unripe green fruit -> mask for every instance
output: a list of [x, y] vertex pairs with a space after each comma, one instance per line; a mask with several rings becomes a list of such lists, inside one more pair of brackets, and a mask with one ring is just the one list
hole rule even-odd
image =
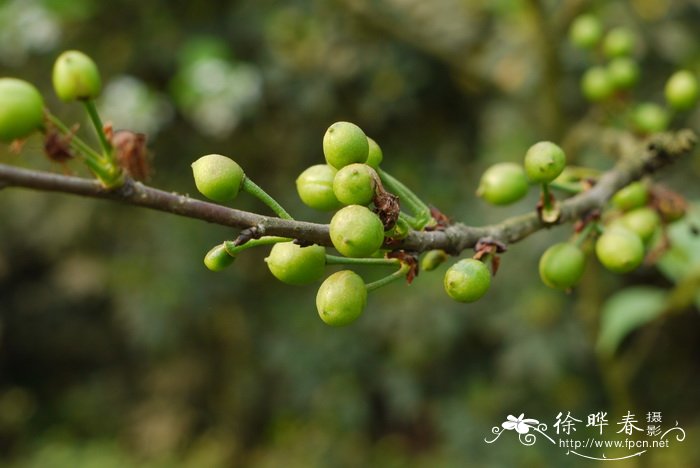
[[653, 209], [649, 207], [641, 207], [628, 212], [620, 220], [624, 226], [639, 236], [642, 241], [645, 242], [649, 241], [654, 234], [657, 228], [660, 224], [660, 218], [657, 212]]
[[644, 246], [642, 241], [638, 235], [628, 229], [620, 226], [611, 226], [606, 229], [596, 242], [595, 249], [597, 257], [604, 267], [613, 272], [618, 273], [626, 273], [638, 267], [642, 262], [644, 258]]
[[670, 107], [679, 110], [686, 110], [694, 106], [700, 93], [700, 87], [697, 79], [695, 75], [689, 71], [685, 70], [681, 70], [676, 72], [670, 77], [665, 86], [665, 94], [666, 100]]
[[633, 87], [639, 79], [640, 71], [638, 64], [634, 59], [627, 57], [617, 57], [610, 61], [607, 68], [608, 74], [613, 86], [618, 89], [625, 89]]
[[626, 211], [646, 205], [649, 197], [649, 192], [645, 182], [637, 181], [626, 186], [614, 194], [611, 201], [616, 208]]
[[642, 103], [637, 106], [634, 111], [632, 117], [632, 122], [636, 130], [643, 133], [654, 133], [666, 130], [670, 120], [670, 117], [666, 109], [654, 103]]
[[376, 174], [372, 168], [365, 164], [354, 163], [340, 169], [335, 176], [333, 184], [333, 192], [338, 200], [345, 205], [368, 205], [374, 198], [376, 185], [375, 180]]
[[373, 139], [368, 137], [369, 150], [367, 159], [366, 164], [375, 169], [377, 169], [383, 160], [383, 153], [379, 145]]
[[63, 53], [58, 57], [54, 64], [52, 78], [54, 88], [57, 95], [61, 100], [66, 101], [94, 99], [99, 96], [101, 89], [101, 80], [98, 68], [93, 60], [85, 54], [79, 51], [71, 50]]
[[314, 245], [303, 247], [293, 242], [282, 242], [274, 245], [271, 250], [269, 255], [265, 260], [270, 271], [276, 278], [285, 283], [293, 285], [303, 285], [312, 283], [318, 280], [323, 276], [326, 263], [325, 248], [318, 245]]
[[586, 99], [592, 102], [599, 102], [608, 98], [613, 94], [614, 90], [613, 82], [607, 69], [601, 66], [594, 66], [587, 70], [582, 77], [581, 82], [581, 89], [583, 94]]
[[543, 141], [535, 144], [529, 148], [525, 156], [524, 165], [528, 178], [534, 182], [541, 183], [549, 183], [558, 177], [563, 170], [566, 164], [566, 157], [564, 151], [557, 145], [551, 142]]
[[347, 257], [366, 257], [374, 253], [382, 246], [384, 238], [384, 229], [379, 217], [366, 207], [358, 205], [350, 205], [339, 210], [332, 218], [330, 224], [330, 237], [335, 248], [343, 255]]
[[328, 128], [323, 139], [323, 150], [327, 163], [337, 169], [353, 163], [366, 163], [369, 153], [369, 143], [367, 137], [360, 127], [352, 123], [340, 121], [335, 123]]
[[586, 49], [594, 48], [599, 42], [603, 34], [603, 28], [597, 17], [592, 14], [584, 14], [577, 17], [572, 24], [569, 31], [569, 37], [572, 43], [577, 46]]
[[309, 167], [300, 174], [296, 181], [297, 191], [303, 203], [310, 207], [320, 211], [332, 211], [337, 209], [342, 206], [333, 192], [333, 183], [337, 170], [326, 164], [320, 164]]
[[13, 78], [0, 78], [0, 141], [7, 142], [26, 137], [42, 125], [44, 104], [42, 97], [36, 88], [28, 82]]
[[607, 57], [611, 58], [631, 55], [634, 50], [636, 42], [636, 36], [632, 31], [625, 27], [616, 27], [608, 32], [604, 39], [603, 50]]
[[225, 246], [221, 244], [212, 248], [204, 257], [204, 265], [210, 270], [216, 272], [223, 270], [234, 262], [235, 258], [227, 253]]
[[568, 289], [576, 285], [583, 274], [585, 266], [585, 256], [582, 250], [574, 244], [565, 242], [552, 245], [545, 251], [540, 260], [539, 265], [539, 273], [542, 280], [547, 286], [558, 289]]
[[438, 249], [429, 251], [425, 254], [420, 264], [420, 270], [425, 271], [430, 271], [434, 270], [447, 260], [449, 258], [446, 252]]
[[343, 326], [355, 321], [363, 312], [367, 301], [367, 290], [364, 282], [360, 276], [349, 270], [342, 270], [331, 275], [323, 282], [318, 291], [316, 298], [317, 311], [321, 319], [327, 324], [333, 326]]
[[191, 165], [195, 182], [197, 188], [203, 195], [212, 200], [219, 202], [226, 202], [234, 199], [238, 193], [245, 177], [242, 169], [236, 162], [229, 158], [218, 154], [209, 154], [201, 157]]
[[479, 299], [488, 291], [491, 281], [491, 274], [488, 268], [483, 262], [473, 259], [463, 259], [450, 267], [447, 271], [444, 277], [444, 286], [445, 290], [450, 297], [456, 301], [468, 303], [473, 302]]
[[488, 168], [482, 176], [476, 194], [488, 202], [495, 205], [506, 205], [519, 200], [527, 194], [529, 187], [527, 177], [522, 166], [514, 163], [507, 162], [496, 164]]

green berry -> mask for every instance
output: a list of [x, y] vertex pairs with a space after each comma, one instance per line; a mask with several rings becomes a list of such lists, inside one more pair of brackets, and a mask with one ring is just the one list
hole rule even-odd
[[229, 255], [225, 248], [221, 243], [211, 249], [204, 257], [204, 265], [210, 270], [216, 272], [223, 270], [234, 262], [235, 257]]
[[312, 283], [318, 280], [323, 276], [326, 263], [325, 248], [318, 245], [314, 245], [303, 247], [293, 242], [282, 242], [274, 245], [271, 250], [269, 255], [265, 260], [270, 271], [276, 278], [285, 283], [293, 285], [303, 285]]
[[604, 38], [603, 47], [603, 51], [607, 57], [611, 58], [631, 55], [634, 50], [636, 43], [636, 36], [631, 30], [625, 27], [616, 27], [608, 32]]
[[383, 153], [379, 145], [373, 139], [368, 137], [369, 152], [367, 157], [366, 164], [370, 166], [375, 169], [377, 169], [383, 160]]
[[330, 224], [330, 237], [335, 248], [343, 255], [347, 257], [366, 257], [374, 253], [382, 246], [384, 238], [384, 230], [383, 225], [378, 216], [364, 206], [356, 205], [350, 205], [339, 210], [332, 218]]
[[367, 137], [360, 127], [352, 123], [340, 121], [335, 123], [328, 128], [323, 139], [323, 150], [327, 163], [337, 169], [353, 163], [366, 163], [369, 153], [369, 143]]
[[367, 205], [374, 199], [376, 182], [375, 183], [376, 174], [374, 170], [366, 164], [354, 163], [339, 169], [333, 181], [333, 191], [337, 199], [345, 205]]
[[618, 273], [626, 273], [635, 269], [641, 264], [644, 258], [644, 246], [642, 241], [638, 235], [626, 228], [619, 226], [609, 226], [596, 242], [595, 249], [597, 257], [604, 267], [613, 272]]
[[323, 282], [318, 291], [316, 298], [316, 304], [318, 313], [323, 322], [332, 326], [343, 326], [355, 321], [363, 312], [367, 301], [367, 290], [364, 282], [360, 276], [349, 270], [342, 270], [331, 275]]
[[212, 200], [219, 202], [226, 202], [234, 199], [238, 193], [245, 177], [242, 169], [236, 162], [229, 158], [218, 154], [212, 154], [203, 156], [197, 160], [191, 165], [195, 182], [197, 188], [203, 195]]
[[543, 141], [535, 144], [529, 148], [525, 156], [524, 164], [525, 170], [529, 179], [534, 182], [541, 183], [549, 183], [558, 177], [563, 170], [566, 164], [566, 157], [564, 151], [557, 145], [551, 142]]
[[66, 101], [94, 99], [100, 94], [101, 88], [101, 80], [98, 68], [92, 59], [80, 51], [72, 50], [63, 53], [59, 56], [54, 64], [52, 78], [54, 88], [57, 95], [61, 100]]
[[608, 74], [613, 86], [618, 89], [627, 89], [633, 87], [637, 82], [639, 78], [640, 72], [639, 66], [635, 60], [629, 57], [616, 57], [610, 61], [607, 68]]
[[614, 91], [614, 84], [608, 71], [605, 67], [599, 66], [593, 66], [586, 71], [582, 77], [581, 82], [581, 89], [583, 94], [586, 99], [592, 102], [598, 102], [603, 101], [610, 97]]
[[542, 280], [548, 287], [559, 289], [568, 289], [576, 285], [583, 274], [585, 266], [585, 256], [582, 250], [574, 244], [567, 242], [563, 242], [552, 245], [548, 248], [541, 257], [539, 264], [539, 273]]
[[36, 88], [31, 84], [25, 81], [13, 78], [0, 78], [0, 141], [7, 142], [26, 137], [42, 125], [44, 104], [42, 97]]
[[337, 170], [326, 164], [320, 164], [309, 167], [300, 174], [296, 181], [297, 191], [303, 203], [310, 207], [320, 211], [332, 211], [337, 209], [342, 206], [333, 192], [333, 183]]
[[422, 259], [420, 265], [420, 271], [430, 271], [434, 270], [447, 260], [449, 258], [446, 252], [443, 250], [436, 249], [438, 250], [432, 250], [427, 252]]
[[657, 104], [646, 102], [638, 105], [634, 110], [632, 116], [632, 123], [636, 130], [642, 133], [654, 133], [664, 131], [668, 126], [670, 120], [670, 116], [666, 109]]
[[641, 207], [627, 212], [620, 220], [624, 226], [639, 236], [642, 241], [646, 242], [650, 240], [654, 234], [656, 230], [660, 225], [660, 218], [657, 212], [653, 209], [649, 207]]
[[496, 164], [488, 168], [482, 176], [477, 191], [477, 195], [493, 205], [506, 205], [517, 201], [524, 197], [527, 193], [529, 188], [527, 177], [522, 166], [514, 163], [507, 162]]
[[483, 262], [473, 259], [463, 259], [450, 267], [447, 271], [444, 277], [444, 288], [448, 295], [453, 299], [459, 302], [473, 302], [479, 299], [488, 291], [491, 281], [491, 274], [488, 268]]
[[670, 77], [665, 86], [665, 94], [666, 100], [670, 107], [679, 110], [686, 110], [694, 106], [700, 93], [700, 87], [697, 79], [694, 74], [686, 70], [681, 70], [676, 72]]
[[601, 23], [595, 15], [591, 14], [584, 14], [577, 17], [573, 22], [569, 31], [569, 38], [573, 44], [581, 48], [590, 49], [596, 46], [602, 37], [603, 33], [603, 28]]
[[628, 211], [646, 205], [649, 198], [649, 192], [645, 182], [637, 181], [626, 186], [614, 194], [611, 201], [612, 201], [613, 206], [624, 211]]

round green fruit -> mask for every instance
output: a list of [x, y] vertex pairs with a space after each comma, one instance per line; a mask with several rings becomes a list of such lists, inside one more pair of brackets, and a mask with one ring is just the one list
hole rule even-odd
[[613, 272], [618, 273], [626, 273], [635, 269], [641, 264], [644, 258], [644, 246], [642, 241], [638, 235], [626, 228], [619, 226], [609, 226], [596, 242], [595, 249], [597, 257], [604, 267]]
[[692, 108], [695, 104], [700, 93], [700, 88], [696, 76], [688, 70], [681, 70], [676, 72], [670, 77], [665, 86], [665, 94], [666, 100], [670, 107], [677, 110], [686, 110]]
[[488, 168], [482, 176], [476, 194], [491, 204], [498, 205], [505, 205], [516, 202], [522, 198], [527, 194], [529, 187], [527, 177], [522, 166], [515, 163], [506, 162], [496, 164]]
[[647, 204], [649, 197], [649, 191], [645, 183], [640, 181], [636, 181], [626, 186], [614, 194], [611, 201], [613, 206], [624, 211], [628, 211], [637, 208], [641, 207]]
[[664, 131], [668, 126], [670, 120], [670, 116], [666, 109], [657, 104], [646, 102], [638, 105], [634, 110], [632, 117], [632, 123], [636, 130], [643, 133], [654, 133]]
[[529, 148], [525, 156], [524, 165], [527, 176], [531, 181], [539, 183], [549, 183], [558, 177], [563, 170], [566, 164], [566, 157], [564, 151], [557, 145], [551, 142], [543, 141], [535, 144]]
[[636, 36], [631, 30], [625, 27], [616, 27], [609, 31], [604, 38], [603, 47], [603, 51], [607, 57], [611, 58], [631, 55], [634, 50], [636, 42]]
[[379, 145], [373, 139], [368, 137], [369, 152], [367, 157], [366, 164], [370, 166], [375, 169], [377, 169], [383, 160], [383, 153]]
[[378, 216], [364, 206], [356, 205], [350, 205], [339, 210], [332, 218], [330, 224], [330, 237], [335, 248], [343, 255], [347, 257], [366, 257], [374, 253], [382, 246], [384, 238], [384, 228]]
[[204, 257], [204, 265], [210, 270], [216, 272], [223, 270], [234, 262], [235, 258], [227, 253], [223, 243], [212, 248]]
[[444, 286], [445, 290], [450, 297], [456, 301], [468, 303], [473, 302], [479, 299], [488, 291], [491, 281], [491, 274], [488, 268], [483, 262], [473, 259], [463, 259], [450, 267], [447, 271], [444, 277]]
[[276, 278], [285, 283], [293, 285], [304, 285], [312, 283], [318, 280], [323, 276], [326, 263], [325, 248], [318, 245], [314, 245], [303, 247], [293, 242], [282, 242], [274, 245], [271, 250], [269, 255], [265, 260], [270, 271]]
[[642, 241], [646, 242], [650, 240], [661, 223], [658, 213], [653, 209], [649, 207], [640, 207], [632, 210], [626, 213], [620, 220], [624, 226], [639, 236]]
[[629, 57], [616, 57], [610, 61], [607, 67], [608, 74], [613, 86], [617, 89], [627, 89], [633, 87], [638, 81], [640, 73], [639, 66], [635, 60]]
[[42, 125], [44, 105], [42, 96], [33, 85], [23, 80], [12, 78], [0, 78], [0, 140], [7, 143], [28, 136]]
[[569, 40], [575, 45], [581, 48], [590, 49], [596, 46], [601, 40], [603, 33], [603, 28], [601, 23], [595, 15], [591, 14], [582, 14], [575, 19], [571, 25], [569, 32]]
[[367, 137], [360, 127], [352, 123], [343, 121], [332, 124], [327, 130], [323, 139], [323, 150], [325, 158], [328, 164], [338, 169], [353, 163], [366, 163], [369, 153], [369, 143]]
[[362, 314], [366, 306], [367, 298], [367, 290], [364, 282], [360, 276], [349, 270], [342, 270], [331, 275], [324, 281], [317, 292], [316, 301], [317, 311], [322, 321], [331, 326], [343, 326], [353, 322]]
[[539, 273], [542, 280], [547, 286], [558, 289], [568, 289], [576, 285], [583, 274], [585, 266], [585, 256], [582, 250], [574, 244], [565, 242], [552, 245], [545, 251], [540, 260], [539, 265]]
[[333, 192], [338, 200], [345, 205], [367, 205], [371, 203], [374, 197], [376, 184], [375, 180], [376, 174], [372, 168], [366, 164], [354, 163], [340, 169], [335, 176], [333, 184]]
[[245, 177], [242, 168], [233, 160], [225, 156], [217, 154], [204, 155], [191, 165], [195, 182], [197, 188], [203, 195], [212, 200], [219, 202], [226, 202], [234, 199], [238, 193]]
[[93, 60], [85, 54], [79, 51], [71, 50], [63, 53], [58, 57], [54, 64], [52, 78], [54, 88], [57, 95], [61, 100], [66, 101], [94, 99], [99, 96], [101, 89], [101, 80], [98, 68]]
[[592, 102], [598, 102], [603, 101], [610, 97], [614, 91], [614, 86], [613, 81], [607, 69], [601, 66], [593, 66], [586, 71], [582, 77], [581, 82], [581, 89], [583, 94], [586, 99]]
[[333, 191], [333, 183], [337, 170], [326, 164], [320, 164], [309, 167], [300, 174], [296, 181], [297, 191], [303, 203], [310, 207], [320, 211], [332, 211], [337, 209], [342, 206], [336, 197]]

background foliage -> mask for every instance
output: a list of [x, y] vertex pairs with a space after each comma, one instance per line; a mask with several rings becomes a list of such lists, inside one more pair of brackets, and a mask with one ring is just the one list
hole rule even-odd
[[[551, 424], [559, 411], [575, 414], [663, 411], [667, 427], [676, 419], [689, 435], [685, 442], [620, 466], [698, 466], [700, 433], [698, 300], [637, 315], [640, 296], [675, 292], [684, 279], [697, 278], [700, 247], [684, 221], [675, 227], [678, 246], [659, 268], [646, 267], [626, 277], [612, 276], [591, 260], [580, 288], [568, 295], [547, 289], [537, 277], [537, 260], [547, 246], [570, 235], [569, 227], [538, 234], [511, 248], [486, 299], [467, 306], [451, 302], [442, 289], [442, 272], [421, 275], [412, 286], [396, 284], [372, 294], [365, 316], [352, 327], [331, 330], [318, 319], [314, 306], [315, 288], [294, 288], [275, 282], [262, 261], [265, 251], [247, 251], [230, 270], [216, 275], [204, 269], [201, 259], [211, 245], [236, 235], [232, 231], [169, 215], [66, 196], [10, 190], [0, 192], [0, 460], [11, 467], [224, 466], [552, 466], [579, 462], [541, 443], [527, 449], [512, 439], [488, 446], [482, 439], [509, 414], [525, 414]], [[101, 111], [116, 127], [148, 132], [155, 170], [153, 186], [195, 195], [189, 164], [201, 154], [217, 152], [233, 156], [250, 176], [305, 220], [329, 221], [300, 204], [293, 181], [304, 168], [322, 159], [321, 139], [329, 123], [342, 119], [356, 122], [384, 148], [385, 167], [443, 211], [470, 224], [490, 223], [531, 208], [535, 195], [509, 208], [491, 208], [473, 196], [480, 174], [491, 162], [520, 161], [528, 145], [545, 137], [562, 143], [571, 160], [604, 168], [613, 164], [602, 151], [596, 112], [583, 101], [577, 83], [591, 59], [565, 42], [566, 27], [577, 13], [592, 9], [608, 27], [627, 24], [644, 39], [639, 54], [644, 77], [637, 94], [661, 103], [664, 80], [679, 66], [700, 72], [700, 3], [695, 0], [568, 1], [404, 0], [186, 1], [9, 0], [0, 2], [0, 71], [36, 82], [53, 110], [70, 121], [84, 119], [76, 106], [59, 105], [50, 88], [50, 65], [61, 50], [77, 47], [97, 59], [106, 82]], [[666, 172], [664, 179], [692, 199], [699, 199], [700, 158], [695, 157]], [[0, 162], [80, 173], [77, 167], [55, 167], [42, 158], [39, 140], [29, 139], [20, 156], [0, 148]], [[616, 308], [633, 317], [609, 331], [597, 351], [602, 316]], [[260, 211], [258, 203], [241, 196], [235, 206]], [[696, 109], [684, 124], [699, 129], [700, 113]]]

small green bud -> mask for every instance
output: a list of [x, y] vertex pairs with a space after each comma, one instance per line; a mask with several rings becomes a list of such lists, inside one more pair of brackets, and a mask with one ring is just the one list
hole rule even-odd
[[613, 206], [624, 211], [628, 211], [646, 205], [649, 198], [649, 191], [645, 183], [640, 181], [636, 181], [626, 186], [614, 194], [611, 201]]
[[610, 75], [607, 69], [601, 66], [593, 66], [586, 71], [582, 77], [581, 82], [581, 89], [583, 94], [586, 99], [592, 102], [598, 102], [603, 101], [610, 97], [614, 91], [614, 85]]
[[316, 298], [316, 304], [318, 313], [323, 322], [332, 326], [343, 326], [354, 322], [363, 312], [366, 306], [367, 298], [367, 290], [364, 282], [360, 276], [350, 270], [342, 270], [331, 275], [323, 282], [318, 291]]
[[541, 183], [549, 183], [558, 177], [563, 170], [566, 164], [566, 157], [564, 151], [557, 145], [551, 142], [543, 141], [535, 144], [529, 148], [525, 156], [524, 165], [528, 178], [534, 182]]
[[488, 291], [491, 281], [491, 274], [488, 268], [482, 261], [471, 259], [463, 259], [451, 266], [447, 271], [444, 277], [444, 286], [445, 290], [450, 297], [456, 301], [468, 303], [473, 302], [479, 299]]
[[686, 110], [692, 108], [695, 104], [700, 93], [700, 88], [696, 76], [688, 70], [681, 70], [676, 72], [670, 77], [665, 86], [665, 94], [666, 100], [669, 106], [677, 110]]
[[420, 268], [423, 271], [431, 271], [437, 268], [449, 258], [446, 252], [438, 249], [429, 251], [424, 255], [421, 261]]
[[569, 38], [573, 44], [581, 48], [590, 49], [596, 46], [601, 40], [603, 33], [603, 28], [598, 18], [592, 14], [582, 14], [575, 19], [571, 25], [569, 32]]
[[300, 174], [296, 181], [296, 185], [299, 196], [303, 203], [310, 207], [320, 211], [333, 211], [343, 206], [336, 197], [333, 191], [333, 183], [337, 170], [329, 165], [325, 164], [320, 164], [309, 167]]
[[605, 36], [603, 44], [603, 51], [607, 57], [611, 58], [630, 55], [633, 53], [637, 39], [635, 34], [628, 28], [620, 26], [612, 29]]
[[638, 235], [628, 229], [620, 226], [610, 226], [605, 231], [598, 239], [595, 246], [596, 255], [603, 266], [609, 270], [616, 273], [626, 273], [635, 269], [641, 264], [644, 258], [644, 246], [642, 241]]
[[0, 141], [8, 143], [16, 139], [24, 138], [28, 136], [42, 125], [44, 104], [41, 94], [33, 85], [23, 80], [12, 78], [0, 78]]
[[317, 281], [323, 276], [326, 262], [324, 247], [317, 245], [302, 247], [293, 242], [278, 243], [273, 246], [269, 255], [265, 260], [270, 271], [276, 278], [285, 283], [293, 285], [305, 285]]
[[191, 165], [196, 186], [199, 191], [205, 196], [210, 199], [221, 203], [233, 200], [237, 196], [244, 179], [244, 173], [241, 167], [234, 161], [228, 157], [217, 154], [209, 154], [201, 157]]
[[335, 176], [333, 184], [333, 191], [337, 199], [345, 205], [367, 205], [372, 202], [374, 197], [376, 184], [375, 179], [377, 177], [375, 171], [369, 166], [365, 164], [354, 163], [340, 169]]
[[71, 50], [62, 53], [57, 59], [54, 64], [52, 78], [54, 88], [57, 95], [61, 100], [66, 101], [94, 99], [98, 97], [101, 91], [101, 80], [98, 68], [92, 59], [85, 54], [79, 51]]
[[323, 150], [327, 163], [337, 169], [353, 163], [366, 163], [369, 153], [369, 143], [367, 137], [360, 127], [352, 123], [343, 121], [332, 124], [327, 130], [323, 139]]
[[582, 250], [574, 244], [565, 242], [552, 245], [545, 251], [540, 260], [539, 265], [539, 272], [542, 280], [548, 287], [559, 289], [568, 289], [576, 285], [579, 281], [584, 271], [585, 265], [585, 256]]
[[332, 218], [330, 224], [330, 237], [335, 248], [343, 255], [347, 257], [366, 257], [372, 254], [382, 246], [384, 238], [384, 227], [378, 216], [366, 207], [358, 205], [350, 205], [339, 210]]
[[383, 160], [383, 153], [379, 145], [372, 138], [368, 137], [369, 151], [367, 159], [366, 164], [375, 169], [377, 169]]
[[204, 257], [204, 265], [210, 270], [216, 272], [223, 270], [234, 262], [235, 257], [228, 254], [223, 244], [220, 244], [213, 247]]
[[477, 196], [481, 197], [488, 202], [495, 205], [505, 205], [513, 203], [521, 199], [527, 194], [529, 187], [527, 177], [522, 166], [514, 163], [504, 162], [506, 163], [498, 163], [488, 168], [482, 176], [477, 191]]

